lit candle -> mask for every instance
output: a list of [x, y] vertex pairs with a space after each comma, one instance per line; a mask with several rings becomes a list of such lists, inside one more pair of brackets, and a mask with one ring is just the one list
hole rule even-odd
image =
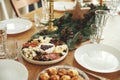
[[102, 6], [103, 0], [100, 0], [100, 6]]

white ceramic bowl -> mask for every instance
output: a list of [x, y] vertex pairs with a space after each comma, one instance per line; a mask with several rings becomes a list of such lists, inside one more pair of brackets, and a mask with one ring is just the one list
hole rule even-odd
[[[50, 43], [41, 43], [40, 45], [40, 50], [42, 53], [46, 53], [44, 52], [48, 53], [52, 53], [54, 51], [55, 47], [55, 45]], [[42, 44], [44, 46], [53, 46], [49, 48], [48, 49], [44, 50], [41, 48]]]

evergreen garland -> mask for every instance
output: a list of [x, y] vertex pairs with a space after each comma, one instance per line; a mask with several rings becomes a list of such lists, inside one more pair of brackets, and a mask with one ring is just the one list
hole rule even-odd
[[88, 7], [90, 7], [90, 11], [89, 9], [88, 13], [84, 14], [84, 19], [80, 19], [74, 20], [72, 18], [72, 13], [65, 13], [62, 17], [58, 18], [53, 21], [55, 27], [56, 25], [58, 28], [58, 30], [53, 32], [48, 32], [47, 30], [41, 31], [32, 36], [32, 38], [35, 38], [39, 36], [40, 35], [44, 35], [51, 36], [55, 38], [59, 39], [63, 41], [68, 45], [70, 51], [71, 50], [75, 49], [75, 44], [79, 42], [79, 43], [84, 41], [89, 40], [89, 37], [91, 33], [90, 26], [92, 24], [95, 22], [95, 11], [99, 9], [108, 10], [109, 10], [106, 5], [100, 6], [98, 5], [96, 6], [92, 4], [89, 4]]

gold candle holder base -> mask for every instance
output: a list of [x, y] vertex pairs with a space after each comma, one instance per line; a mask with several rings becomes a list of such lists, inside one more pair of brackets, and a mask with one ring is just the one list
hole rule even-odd
[[55, 31], [59, 28], [56, 26], [54, 26], [52, 22], [51, 22], [49, 26], [47, 28], [48, 31]]
[[56, 31], [58, 29], [57, 26], [53, 26], [49, 27], [48, 25], [48, 31]]

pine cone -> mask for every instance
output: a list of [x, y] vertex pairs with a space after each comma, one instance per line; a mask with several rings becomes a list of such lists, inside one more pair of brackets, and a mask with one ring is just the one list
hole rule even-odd
[[67, 40], [72, 39], [74, 36], [72, 28], [67, 26], [68, 27], [65, 27], [61, 30], [60, 35], [60, 39], [65, 42], [67, 42]]

